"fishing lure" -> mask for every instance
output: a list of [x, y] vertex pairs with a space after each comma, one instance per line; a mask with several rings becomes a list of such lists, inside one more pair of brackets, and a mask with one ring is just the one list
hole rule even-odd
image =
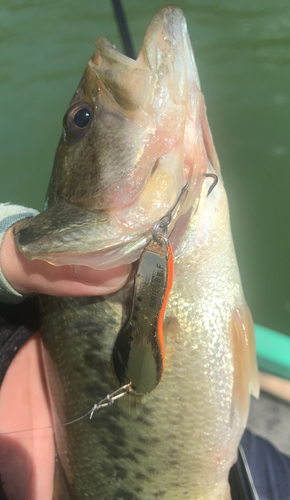
[[129, 317], [120, 331], [115, 342], [112, 356], [115, 373], [120, 383], [124, 386], [130, 383], [130, 390], [134, 390], [136, 394], [142, 395], [150, 392], [155, 389], [162, 377], [165, 363], [165, 356], [163, 332], [163, 321], [166, 308], [173, 282], [174, 266], [173, 252], [167, 236], [168, 227], [172, 220], [173, 214], [181, 203], [181, 199], [188, 189], [189, 182], [183, 188], [174, 206], [154, 227], [152, 233], [152, 238], [145, 248], [140, 258], [134, 281], [132, 305]]
[[174, 261], [172, 249], [168, 239], [164, 236], [158, 236], [151, 240], [144, 250], [139, 262], [135, 277], [131, 310], [129, 317], [117, 337], [113, 350], [113, 362], [116, 376], [122, 385], [131, 382], [133, 390], [139, 394], [144, 394], [152, 391], [160, 382], [164, 369], [165, 360], [163, 330], [163, 319], [173, 281], [173, 273]]

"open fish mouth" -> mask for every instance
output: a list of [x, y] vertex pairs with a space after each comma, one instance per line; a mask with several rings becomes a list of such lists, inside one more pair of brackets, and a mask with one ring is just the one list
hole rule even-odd
[[168, 229], [170, 234], [179, 218], [190, 210], [198, 201], [204, 179], [203, 175], [209, 168], [220, 174], [218, 161], [208, 124], [196, 66], [184, 16], [178, 7], [169, 7], [158, 12], [148, 26], [140, 53], [136, 61], [123, 55], [103, 37], [96, 39], [96, 52], [89, 61], [84, 75], [64, 117], [63, 132], [57, 151], [46, 204], [47, 209], [35, 218], [20, 222], [15, 228], [15, 243], [28, 260], [43, 260], [54, 265], [83, 265], [97, 269], [106, 269], [137, 260], [151, 237], [154, 225], [174, 207], [184, 186], [189, 183], [186, 195], [179, 203]]
[[[105, 270], [124, 264], [130, 264], [138, 260], [145, 246], [152, 237], [153, 227], [160, 220], [144, 222], [142, 234], [132, 225], [124, 234], [124, 226], [123, 215], [120, 210], [116, 212], [115, 217], [108, 211], [91, 212], [71, 205], [63, 200], [36, 217], [22, 221], [15, 225], [14, 232], [16, 245], [29, 260], [42, 260], [56, 266], [69, 265], [81, 265], [97, 269]], [[191, 211], [191, 204], [186, 203], [188, 195], [188, 188], [186, 185], [175, 204], [169, 212], [170, 220], [166, 228], [166, 235], [174, 234], [174, 228], [177, 222], [186, 211]], [[67, 226], [67, 220], [74, 221]], [[179, 228], [179, 233], [184, 228]]]

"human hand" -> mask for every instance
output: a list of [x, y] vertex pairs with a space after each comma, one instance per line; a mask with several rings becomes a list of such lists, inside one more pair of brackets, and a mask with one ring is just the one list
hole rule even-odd
[[[52, 423], [42, 369], [41, 348], [41, 336], [37, 332], [19, 351], [8, 369], [1, 387], [0, 398], [0, 472], [6, 495], [8, 500], [52, 500], [55, 454]], [[71, 266], [55, 267], [40, 261], [28, 262], [15, 245], [11, 227], [3, 239], [0, 256], [1, 267], [8, 282], [19, 292], [24, 294], [35, 292], [63, 296], [78, 296], [107, 294], [120, 289], [129, 278], [131, 267], [126, 265], [107, 271], [98, 271], [82, 266]]]

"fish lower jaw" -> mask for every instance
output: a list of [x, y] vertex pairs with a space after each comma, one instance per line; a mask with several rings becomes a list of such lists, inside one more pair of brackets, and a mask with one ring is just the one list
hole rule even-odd
[[[139, 260], [145, 247], [152, 238], [153, 226], [151, 229], [128, 241], [123, 244], [107, 245], [106, 248], [89, 251], [78, 249], [64, 251], [38, 252], [28, 246], [27, 248], [20, 246], [20, 249], [28, 260], [37, 260], [44, 261], [54, 266], [82, 266], [96, 270], [109, 270], [124, 265], [130, 265]], [[186, 213], [173, 220], [168, 227], [169, 239], [171, 243], [173, 250], [178, 253], [178, 246], [188, 227], [192, 211], [195, 207], [191, 207]], [[53, 246], [62, 248], [61, 237], [58, 243]], [[87, 245], [84, 240], [84, 247]]]
[[[54, 266], [82, 266], [96, 270], [108, 270], [116, 268], [122, 265], [131, 265], [139, 260], [144, 249], [152, 237], [152, 234], [146, 234], [136, 243], [124, 245], [124, 247], [110, 248], [93, 252], [84, 253], [76, 252], [63, 252], [38, 255], [33, 256], [31, 260], [43, 260]], [[186, 231], [189, 223], [192, 210], [190, 210], [180, 217], [174, 227], [170, 235], [169, 239], [172, 245], [173, 251], [178, 252], [179, 243]]]
[[97, 270], [106, 270], [113, 269], [126, 264], [131, 264], [139, 259], [143, 250], [143, 244], [142, 247], [138, 248], [131, 252], [122, 254], [120, 250], [101, 251], [86, 253], [69, 252], [59, 253], [54, 253], [43, 255], [33, 257], [33, 260], [43, 260], [54, 266], [81, 266]]
[[[100, 271], [111, 270], [123, 265], [131, 265], [139, 260], [145, 247], [153, 237], [152, 233], [154, 225], [151, 220], [151, 224], [144, 227], [142, 233], [136, 233], [129, 236], [122, 233], [121, 228], [116, 226], [116, 232], [112, 241], [110, 242], [108, 236], [104, 233], [104, 246], [102, 249], [102, 239], [95, 237], [94, 231], [87, 232], [74, 232], [68, 237], [69, 232], [60, 231], [56, 234], [51, 234], [45, 235], [41, 241], [22, 241], [16, 232], [15, 243], [18, 248], [29, 261], [43, 261], [53, 266], [59, 267], [64, 266], [80, 266]], [[190, 222], [191, 214], [195, 212], [199, 202], [198, 198], [191, 206], [181, 207], [181, 215], [175, 214], [167, 228], [171, 245], [174, 252], [178, 256], [180, 252], [180, 244], [188, 228]], [[30, 224], [34, 224], [33, 218]], [[119, 233], [119, 239], [115, 235]], [[159, 222], [158, 217], [156, 222]]]

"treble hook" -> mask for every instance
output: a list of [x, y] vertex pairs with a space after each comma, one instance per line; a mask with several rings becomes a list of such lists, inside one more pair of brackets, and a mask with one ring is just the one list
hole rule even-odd
[[216, 185], [217, 185], [218, 181], [218, 176], [216, 174], [208, 173], [204, 173], [203, 176], [208, 178], [209, 177], [215, 179], [208, 190], [207, 195], [207, 198], [213, 190]]

